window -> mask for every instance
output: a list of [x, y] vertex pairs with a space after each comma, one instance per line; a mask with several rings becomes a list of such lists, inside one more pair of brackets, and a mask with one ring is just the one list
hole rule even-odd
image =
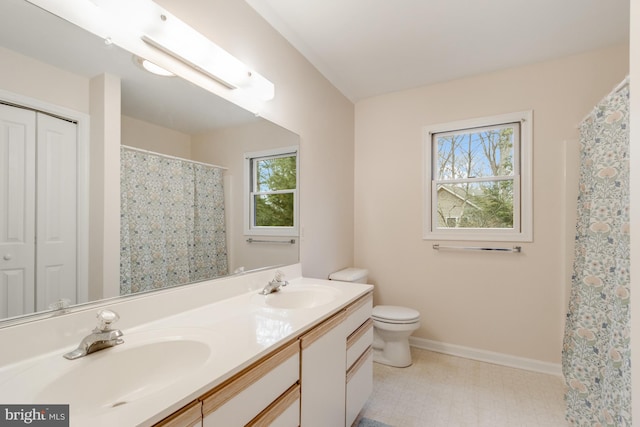
[[298, 234], [297, 204], [298, 163], [297, 146], [245, 154], [245, 204], [245, 234], [256, 235], [270, 235], [293, 236]]
[[433, 240], [532, 241], [532, 192], [531, 163], [532, 111], [522, 112], [425, 127], [424, 151], [425, 155], [424, 228], [423, 239]]

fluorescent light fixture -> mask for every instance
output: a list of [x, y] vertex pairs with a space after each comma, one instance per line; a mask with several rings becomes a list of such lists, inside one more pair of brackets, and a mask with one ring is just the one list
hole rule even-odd
[[273, 99], [275, 93], [274, 84], [185, 23], [151, 0], [27, 0], [90, 31], [99, 36], [142, 57], [147, 57], [162, 67], [184, 77], [184, 70], [195, 70], [205, 80], [212, 80], [237, 93], [236, 100], [267, 101]]
[[163, 43], [149, 36], [144, 35], [140, 38], [146, 43], [170, 55], [174, 58], [179, 60], [214, 79], [231, 89], [235, 89], [239, 87], [239, 82], [244, 73], [242, 69], [235, 64], [223, 62], [213, 54], [207, 54], [207, 50], [194, 47], [190, 47], [179, 52], [173, 49], [172, 43], [170, 39]]
[[274, 96], [274, 84], [248, 67], [246, 65], [185, 23], [168, 13], [161, 13], [148, 23], [141, 38], [144, 42], [186, 64], [232, 89], [241, 89], [249, 92], [254, 96], [262, 100], [271, 100]]

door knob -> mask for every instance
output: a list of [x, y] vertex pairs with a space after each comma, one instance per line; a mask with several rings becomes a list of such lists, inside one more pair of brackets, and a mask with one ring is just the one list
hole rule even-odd
[[3, 257], [4, 260], [8, 261], [12, 259], [12, 255], [10, 254], [5, 254]]

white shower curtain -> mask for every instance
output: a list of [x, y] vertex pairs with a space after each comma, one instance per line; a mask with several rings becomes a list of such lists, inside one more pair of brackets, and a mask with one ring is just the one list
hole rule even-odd
[[567, 407], [566, 418], [570, 425], [583, 426], [631, 426], [631, 386], [630, 323], [629, 190], [629, 87], [624, 85], [602, 100], [580, 126], [580, 143], [581, 157], [574, 269], [571, 294], [565, 329], [563, 352], [563, 372], [567, 386], [565, 398]]
[[227, 274], [227, 259], [222, 172], [220, 168], [133, 150], [123, 147], [121, 151], [121, 258], [120, 295], [133, 293], [207, 279]]

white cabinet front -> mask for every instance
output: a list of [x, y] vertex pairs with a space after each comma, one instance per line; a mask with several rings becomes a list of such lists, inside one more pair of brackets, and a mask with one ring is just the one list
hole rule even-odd
[[300, 370], [299, 343], [294, 341], [270, 357], [254, 366], [228, 383], [222, 385], [203, 398], [203, 427], [230, 427], [247, 425], [294, 385], [298, 383]]
[[302, 371], [301, 378], [302, 390], [301, 413], [301, 426], [312, 427], [343, 426], [345, 421], [345, 379], [346, 335], [344, 328], [345, 311], [342, 311], [301, 337], [302, 357]]

